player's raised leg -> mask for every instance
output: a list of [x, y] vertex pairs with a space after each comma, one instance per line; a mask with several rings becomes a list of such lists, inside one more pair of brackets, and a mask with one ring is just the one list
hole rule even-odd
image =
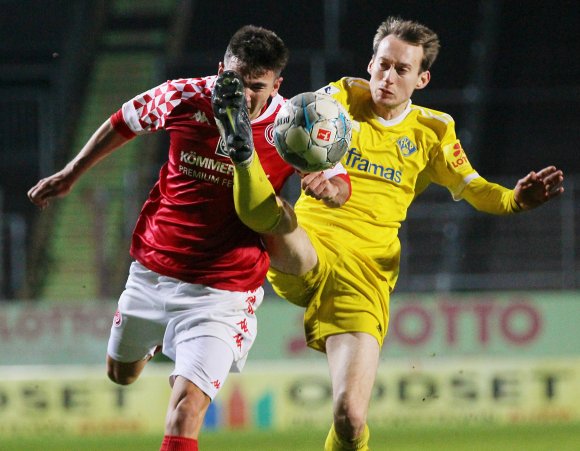
[[272, 266], [286, 273], [300, 275], [312, 269], [317, 261], [316, 253], [306, 233], [298, 226], [296, 216], [291, 206], [277, 196], [263, 169], [258, 156], [254, 150], [243, 80], [236, 72], [229, 70], [219, 74], [212, 96], [212, 105], [222, 138], [226, 144], [234, 166], [234, 188], [233, 192], [236, 211], [242, 222], [256, 232], [263, 234], [271, 259]]
[[[288, 228], [288, 225], [297, 224], [294, 217], [285, 219], [286, 213], [264, 171], [254, 150], [253, 138], [247, 106], [247, 102], [243, 80], [240, 75], [231, 70], [225, 70], [218, 76], [212, 96], [212, 105], [217, 124], [223, 141], [226, 145], [231, 159], [235, 166], [234, 175], [234, 199], [237, 213], [242, 221], [253, 230], [259, 233], [271, 232], [278, 227]], [[283, 221], [288, 221], [288, 224], [279, 224]]]

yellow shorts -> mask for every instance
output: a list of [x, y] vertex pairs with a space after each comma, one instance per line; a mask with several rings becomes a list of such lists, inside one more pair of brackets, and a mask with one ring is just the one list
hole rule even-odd
[[400, 244], [397, 238], [392, 242], [389, 254], [394, 257], [386, 267], [381, 268], [371, 259], [354, 249], [347, 248], [340, 243], [309, 233], [309, 237], [318, 255], [318, 264], [309, 272], [301, 276], [290, 275], [271, 268], [268, 274], [268, 279], [279, 296], [295, 304], [306, 308], [304, 322], [307, 346], [325, 353], [326, 337], [336, 334], [354, 332], [365, 332], [375, 337], [381, 347], [388, 327], [390, 293], [397, 278], [400, 258]]

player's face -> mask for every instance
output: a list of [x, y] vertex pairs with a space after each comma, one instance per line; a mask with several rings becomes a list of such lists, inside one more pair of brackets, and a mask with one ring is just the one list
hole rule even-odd
[[251, 120], [257, 118], [269, 99], [277, 94], [283, 79], [282, 77], [278, 77], [274, 71], [270, 70], [260, 74], [249, 74], [244, 71], [236, 64], [235, 59], [226, 65], [220, 64], [219, 74], [224, 70], [233, 70], [241, 74], [244, 82], [246, 99], [249, 115]]
[[282, 79], [281, 77], [277, 77], [273, 71], [270, 70], [259, 76], [243, 76], [246, 96], [250, 119], [254, 119], [259, 116], [261, 111], [271, 97], [275, 96], [278, 92]]
[[374, 104], [373, 108], [376, 114], [386, 119], [394, 118], [403, 111], [414, 90], [424, 88], [429, 81], [431, 74], [427, 71], [421, 72], [420, 66], [423, 55], [423, 50], [421, 46], [415, 46], [390, 35], [381, 41], [367, 68], [370, 75], [370, 88]]

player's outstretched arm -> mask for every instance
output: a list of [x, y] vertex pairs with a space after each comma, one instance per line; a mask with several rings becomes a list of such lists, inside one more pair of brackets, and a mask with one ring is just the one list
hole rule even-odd
[[558, 196], [564, 192], [563, 184], [564, 178], [563, 172], [554, 166], [549, 166], [536, 172], [532, 171], [524, 177], [518, 181], [514, 189], [514, 198], [518, 205], [523, 210], [531, 210]]
[[28, 197], [32, 203], [41, 208], [46, 208], [52, 199], [67, 195], [81, 175], [116, 149], [126, 143], [129, 139], [117, 132], [113, 127], [110, 120], [106, 120], [95, 132], [89, 140], [73, 160], [72, 160], [61, 170], [52, 175], [42, 179], [28, 191]]

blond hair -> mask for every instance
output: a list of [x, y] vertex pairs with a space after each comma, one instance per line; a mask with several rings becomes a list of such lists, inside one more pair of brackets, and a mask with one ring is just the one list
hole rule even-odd
[[405, 20], [399, 17], [391, 16], [384, 21], [379, 26], [373, 40], [373, 54], [376, 54], [379, 45], [382, 40], [390, 34], [401, 40], [413, 45], [422, 46], [424, 53], [421, 63], [421, 71], [429, 70], [437, 57], [440, 47], [440, 43], [437, 34], [427, 27], [415, 21]]

